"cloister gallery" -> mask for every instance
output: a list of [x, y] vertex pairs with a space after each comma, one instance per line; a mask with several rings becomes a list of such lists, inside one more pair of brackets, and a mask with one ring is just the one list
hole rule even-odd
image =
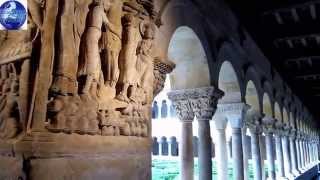
[[0, 180], [20, 179], [25, 180], [137, 180], [158, 179], [153, 170], [156, 161], [168, 159], [158, 157], [176, 157], [177, 176], [159, 179], [203, 180], [292, 179], [310, 180], [318, 178], [319, 150], [319, 131], [320, 113], [317, 106], [320, 96], [319, 48], [320, 42], [319, 1], [284, 0], [280, 2], [276, 0], [250, 0], [248, 5], [236, 0], [39, 0], [28, 0], [28, 31], [0, 31]]

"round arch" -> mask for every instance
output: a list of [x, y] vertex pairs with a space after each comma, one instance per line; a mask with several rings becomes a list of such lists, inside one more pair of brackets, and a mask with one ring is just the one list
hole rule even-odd
[[175, 69], [170, 75], [170, 80], [172, 89], [189, 89], [201, 87], [210, 86], [210, 75], [208, 62], [206, 54], [200, 40], [194, 31], [190, 28], [186, 26], [179, 26], [174, 33], [171, 39], [168, 50], [168, 55], [169, 59], [173, 61], [176, 65]]
[[282, 115], [280, 107], [278, 103], [276, 102], [274, 106], [274, 116], [277, 121], [282, 122]]
[[224, 61], [220, 69], [218, 79], [218, 86], [223, 92], [224, 90], [225, 95], [222, 99], [222, 101], [227, 102], [240, 102], [241, 100], [241, 92], [239, 83], [238, 78], [233, 66], [232, 65], [229, 61]]
[[251, 81], [248, 81], [246, 88], [246, 92], [245, 97], [246, 103], [251, 106], [251, 109], [255, 110], [259, 112], [260, 112], [260, 108], [258, 94], [256, 87], [253, 81], [249, 80]]
[[285, 106], [283, 109], [283, 122], [285, 125], [289, 125], [289, 115], [287, 110]]
[[264, 93], [263, 98], [263, 113], [267, 116], [271, 117], [273, 116], [273, 112], [271, 102], [270, 96], [266, 93]]

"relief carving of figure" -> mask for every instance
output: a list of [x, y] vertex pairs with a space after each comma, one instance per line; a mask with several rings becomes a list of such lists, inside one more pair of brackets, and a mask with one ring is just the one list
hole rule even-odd
[[112, 5], [108, 11], [107, 14], [108, 19], [113, 26], [113, 28], [107, 28], [105, 33], [103, 33], [103, 45], [106, 45], [105, 50], [105, 56], [102, 65], [106, 67], [103, 67], [104, 71], [105, 85], [109, 86], [113, 89], [115, 89], [115, 87], [118, 81], [120, 72], [119, 71], [119, 67], [118, 63], [119, 59], [119, 56], [122, 46], [121, 38], [122, 34], [122, 26], [121, 21], [122, 15], [123, 1], [115, 0], [113, 0]]
[[101, 38], [102, 34], [102, 28], [104, 25], [106, 29], [112, 29], [113, 32], [115, 29], [108, 19], [106, 13], [110, 8], [111, 5], [109, 1], [104, 1], [104, 3], [100, 0], [95, 0], [93, 9], [89, 13], [87, 18], [89, 18], [85, 36], [85, 49], [84, 47], [85, 53], [85, 61], [82, 69], [80, 69], [80, 74], [86, 76], [85, 84], [81, 92], [82, 93], [88, 95], [93, 82], [98, 81], [101, 77], [101, 64], [100, 51], [99, 42]]
[[[139, 42], [137, 52], [138, 59], [136, 68], [137, 66], [138, 78], [137, 76], [138, 82], [138, 86], [144, 90], [146, 94], [150, 94], [150, 96], [152, 96], [152, 90], [153, 89], [149, 90], [153, 83], [153, 57], [152, 53], [153, 49], [153, 42], [155, 34], [155, 26], [154, 26], [150, 23], [148, 24], [141, 24], [141, 28], [142, 40]], [[152, 99], [153, 98], [148, 96], [148, 100]]]
[[[137, 74], [136, 65], [137, 59], [136, 52], [138, 45], [140, 36], [139, 33], [139, 25], [138, 18], [136, 17], [132, 14], [127, 14], [123, 17], [124, 33], [124, 37], [123, 43], [124, 41], [123, 49], [120, 60], [120, 67], [121, 71], [120, 78], [121, 90], [119, 94], [118, 94], [116, 98], [121, 101], [129, 102], [130, 101], [128, 91], [129, 93], [129, 87], [132, 87], [136, 86], [137, 82]], [[130, 94], [134, 94], [133, 92]]]
[[17, 102], [18, 94], [18, 78], [13, 64], [9, 64], [11, 65], [1, 65], [5, 67], [4, 68], [0, 68], [4, 71], [7, 71], [2, 73], [2, 75], [6, 74], [7, 78], [4, 81], [2, 85], [1, 93], [0, 98], [0, 138], [4, 139], [8, 139], [12, 138], [16, 136], [19, 130], [19, 114], [17, 110], [18, 106]]

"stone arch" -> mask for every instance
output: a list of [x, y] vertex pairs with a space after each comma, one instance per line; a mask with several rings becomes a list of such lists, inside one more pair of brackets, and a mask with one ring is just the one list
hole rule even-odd
[[[193, 30], [197, 36], [201, 43], [205, 51], [209, 63], [213, 62], [211, 51], [212, 49], [210, 46], [208, 35], [202, 27], [207, 27], [206, 21], [198, 21], [203, 18], [200, 10], [190, 2], [186, 1], [182, 3], [179, 1], [155, 1], [156, 7], [160, 11], [159, 22], [155, 39], [155, 44], [156, 42], [158, 48], [155, 53], [159, 58], [168, 59], [168, 55], [169, 47], [172, 37], [175, 33], [178, 28], [182, 26], [186, 26]], [[218, 33], [214, 33], [209, 36], [213, 36]]]
[[219, 73], [218, 87], [223, 91], [224, 91], [225, 95], [220, 101], [225, 102], [231, 103], [235, 103], [240, 102], [242, 98], [241, 97], [240, 87], [238, 79], [238, 77], [232, 64], [228, 61], [224, 61], [224, 62], [221, 66]]
[[284, 107], [283, 110], [283, 124], [285, 125], [289, 125], [289, 114], [286, 107]]
[[170, 80], [172, 89], [189, 89], [201, 87], [210, 86], [210, 75], [208, 62], [206, 54], [201, 42], [196, 33], [189, 27], [185, 26], [180, 26], [182, 27], [177, 28], [171, 39], [168, 50], [168, 57], [176, 64], [176, 68], [174, 70], [170, 75]]
[[266, 116], [272, 117], [273, 115], [273, 111], [270, 97], [268, 93], [264, 93], [263, 98], [263, 112], [265, 115]]
[[246, 88], [246, 92], [245, 97], [246, 103], [251, 106], [251, 109], [255, 110], [259, 112], [260, 112], [260, 105], [258, 93], [255, 85], [253, 81], [249, 80], [251, 81], [248, 81]]
[[283, 117], [282, 116], [284, 115], [282, 115], [280, 106], [278, 102], [275, 102], [274, 109], [274, 116], [275, 118], [278, 122], [282, 122]]
[[[257, 98], [259, 103], [258, 106], [259, 106], [258, 108], [261, 112], [262, 110], [262, 105], [261, 107], [262, 101], [262, 96], [263, 90], [261, 86], [261, 82], [259, 73], [256, 70], [253, 65], [249, 65], [247, 69], [246, 70], [245, 75], [246, 89], [245, 93], [245, 97], [247, 96], [247, 92], [249, 83], [250, 82], [254, 85], [256, 92]], [[251, 105], [248, 103], [247, 103], [247, 104]]]
[[[228, 72], [232, 72], [232, 77], [236, 83], [237, 84], [238, 98], [234, 101], [244, 101], [245, 97], [244, 96], [246, 90], [246, 86], [244, 76], [244, 72], [239, 59], [240, 58], [242, 57], [235, 46], [230, 42], [228, 41], [224, 41], [226, 42], [223, 42], [218, 51], [218, 55], [215, 57], [217, 58], [216, 65], [212, 67], [213, 71], [213, 77], [212, 75], [213, 84], [218, 85], [219, 88], [221, 84], [221, 77], [223, 68], [230, 67], [228, 68], [233, 70], [231, 71]], [[226, 91], [225, 94], [224, 98], [226, 99], [227, 93]], [[223, 74], [227, 74], [227, 72], [224, 72]], [[235, 79], [234, 77], [236, 77], [236, 81]], [[231, 93], [228, 94], [231, 95]]]
[[290, 126], [291, 128], [295, 128], [295, 119], [292, 111], [291, 110], [289, 117], [290, 115], [289, 121], [290, 119]]
[[[267, 99], [270, 103], [270, 113], [269, 111], [271, 118], [274, 114], [274, 106], [273, 108], [274, 104], [272, 103], [273, 101], [273, 96], [274, 94], [273, 89], [270, 83], [266, 79], [262, 79], [262, 85], [264, 93], [262, 94], [262, 98], [263, 100], [261, 106], [263, 110], [265, 110], [266, 106], [265, 108], [265, 104]], [[266, 115], [268, 115], [264, 112], [266, 111], [263, 111], [265, 114]]]

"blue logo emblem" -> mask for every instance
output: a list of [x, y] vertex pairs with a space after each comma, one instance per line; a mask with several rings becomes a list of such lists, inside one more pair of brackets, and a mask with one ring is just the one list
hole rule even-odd
[[0, 5], [0, 22], [3, 27], [8, 30], [18, 30], [24, 25], [27, 18], [27, 13], [26, 9], [23, 4], [16, 0], [9, 0]]

